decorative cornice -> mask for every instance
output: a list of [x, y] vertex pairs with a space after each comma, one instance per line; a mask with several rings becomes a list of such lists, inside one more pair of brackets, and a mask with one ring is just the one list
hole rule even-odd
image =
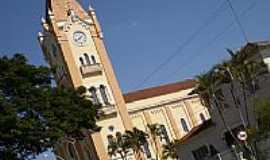
[[146, 106], [141, 106], [137, 107], [134, 109], [129, 109], [129, 108], [127, 104], [128, 110], [128, 111], [131, 115], [132, 114], [143, 111], [156, 108], [166, 107], [170, 107], [172, 106], [168, 106], [168, 105], [182, 102], [188, 100], [195, 98], [199, 98], [199, 96], [197, 95], [191, 95], [193, 96], [184, 97], [173, 99], [172, 99], [165, 101], [161, 101], [161, 102]]

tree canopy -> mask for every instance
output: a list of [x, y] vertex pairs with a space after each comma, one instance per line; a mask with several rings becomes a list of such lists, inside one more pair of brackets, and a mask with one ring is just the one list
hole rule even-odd
[[64, 137], [79, 138], [83, 136], [80, 131], [87, 129], [97, 129], [96, 123], [97, 107], [92, 104], [90, 100], [85, 97], [82, 93], [86, 91], [83, 87], [80, 88], [80, 92], [70, 89], [52, 86], [52, 80], [51, 71], [48, 67], [40, 66], [30, 65], [22, 54], [17, 54], [10, 58], [4, 56], [0, 58], [0, 159], [6, 159], [10, 160], [15, 159], [24, 159], [32, 155], [38, 154], [49, 148], [51, 148]]
[[258, 120], [258, 125], [259, 131], [257, 133], [257, 138], [262, 139], [269, 138], [270, 128], [270, 98], [265, 98], [267, 99], [261, 99], [257, 100], [256, 105], [256, 112]]

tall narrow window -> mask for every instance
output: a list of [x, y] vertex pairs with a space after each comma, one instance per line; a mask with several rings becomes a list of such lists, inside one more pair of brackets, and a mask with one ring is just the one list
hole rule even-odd
[[108, 141], [109, 144], [113, 144], [114, 143], [114, 139], [112, 135], [108, 135], [107, 137]]
[[206, 119], [203, 113], [199, 113], [201, 114], [199, 115], [202, 122], [205, 122], [206, 120]]
[[82, 57], [80, 57], [79, 60], [82, 66], [85, 65], [84, 61]]
[[187, 125], [186, 120], [183, 118], [181, 118], [181, 124], [184, 131], [187, 132], [189, 131], [189, 129]]
[[93, 101], [94, 104], [99, 104], [98, 96], [97, 95], [97, 91], [95, 87], [91, 87], [89, 90], [91, 94]]
[[97, 63], [95, 58], [96, 57], [92, 55], [91, 58], [91, 59], [94, 65], [95, 64]]
[[85, 61], [86, 59], [86, 64], [89, 65], [91, 64], [90, 58], [89, 58], [88, 54], [84, 53]]
[[104, 85], [100, 85], [100, 91], [103, 101], [105, 104], [109, 104], [109, 98], [108, 100], [107, 90], [105, 86]]

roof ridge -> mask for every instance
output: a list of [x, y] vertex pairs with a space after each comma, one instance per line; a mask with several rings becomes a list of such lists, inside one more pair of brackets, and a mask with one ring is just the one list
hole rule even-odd
[[191, 79], [185, 79], [187, 80], [172, 83], [156, 86], [143, 89], [130, 92], [126, 93], [123, 95], [126, 102], [133, 102], [133, 101], [145, 99], [158, 96], [167, 94], [194, 87], [196, 83], [195, 80]]
[[172, 85], [175, 84], [184, 83], [188, 81], [196, 81], [193, 79], [186, 79], [182, 81], [178, 81], [169, 83], [161, 84], [156, 86], [152, 86], [136, 90], [132, 91], [131, 91], [124, 93], [124, 95], [133, 93], [147, 90], [161, 87], [166, 86]]

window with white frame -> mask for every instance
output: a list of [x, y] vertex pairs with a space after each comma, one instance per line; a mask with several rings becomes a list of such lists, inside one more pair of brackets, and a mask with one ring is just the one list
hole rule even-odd
[[96, 59], [94, 55], [91, 55], [91, 59], [93, 64], [96, 64], [97, 63]]
[[81, 65], [84, 66], [85, 65], [84, 60], [81, 56], [79, 59]]
[[92, 99], [94, 104], [99, 104], [99, 101], [97, 93], [97, 89], [95, 87], [91, 87], [89, 90], [89, 91], [91, 94]]
[[103, 101], [105, 105], [106, 104], [109, 104], [109, 101], [108, 94], [106, 86], [102, 85], [101, 84], [99, 90], [100, 88], [100, 93]]
[[202, 122], [205, 122], [206, 120], [206, 119], [203, 113], [200, 113], [199, 115]]
[[84, 53], [84, 57], [87, 65], [90, 65], [91, 63], [90, 59], [88, 55], [89, 54]]
[[183, 118], [180, 119], [182, 128], [185, 132], [189, 132], [189, 128], [185, 119]]

